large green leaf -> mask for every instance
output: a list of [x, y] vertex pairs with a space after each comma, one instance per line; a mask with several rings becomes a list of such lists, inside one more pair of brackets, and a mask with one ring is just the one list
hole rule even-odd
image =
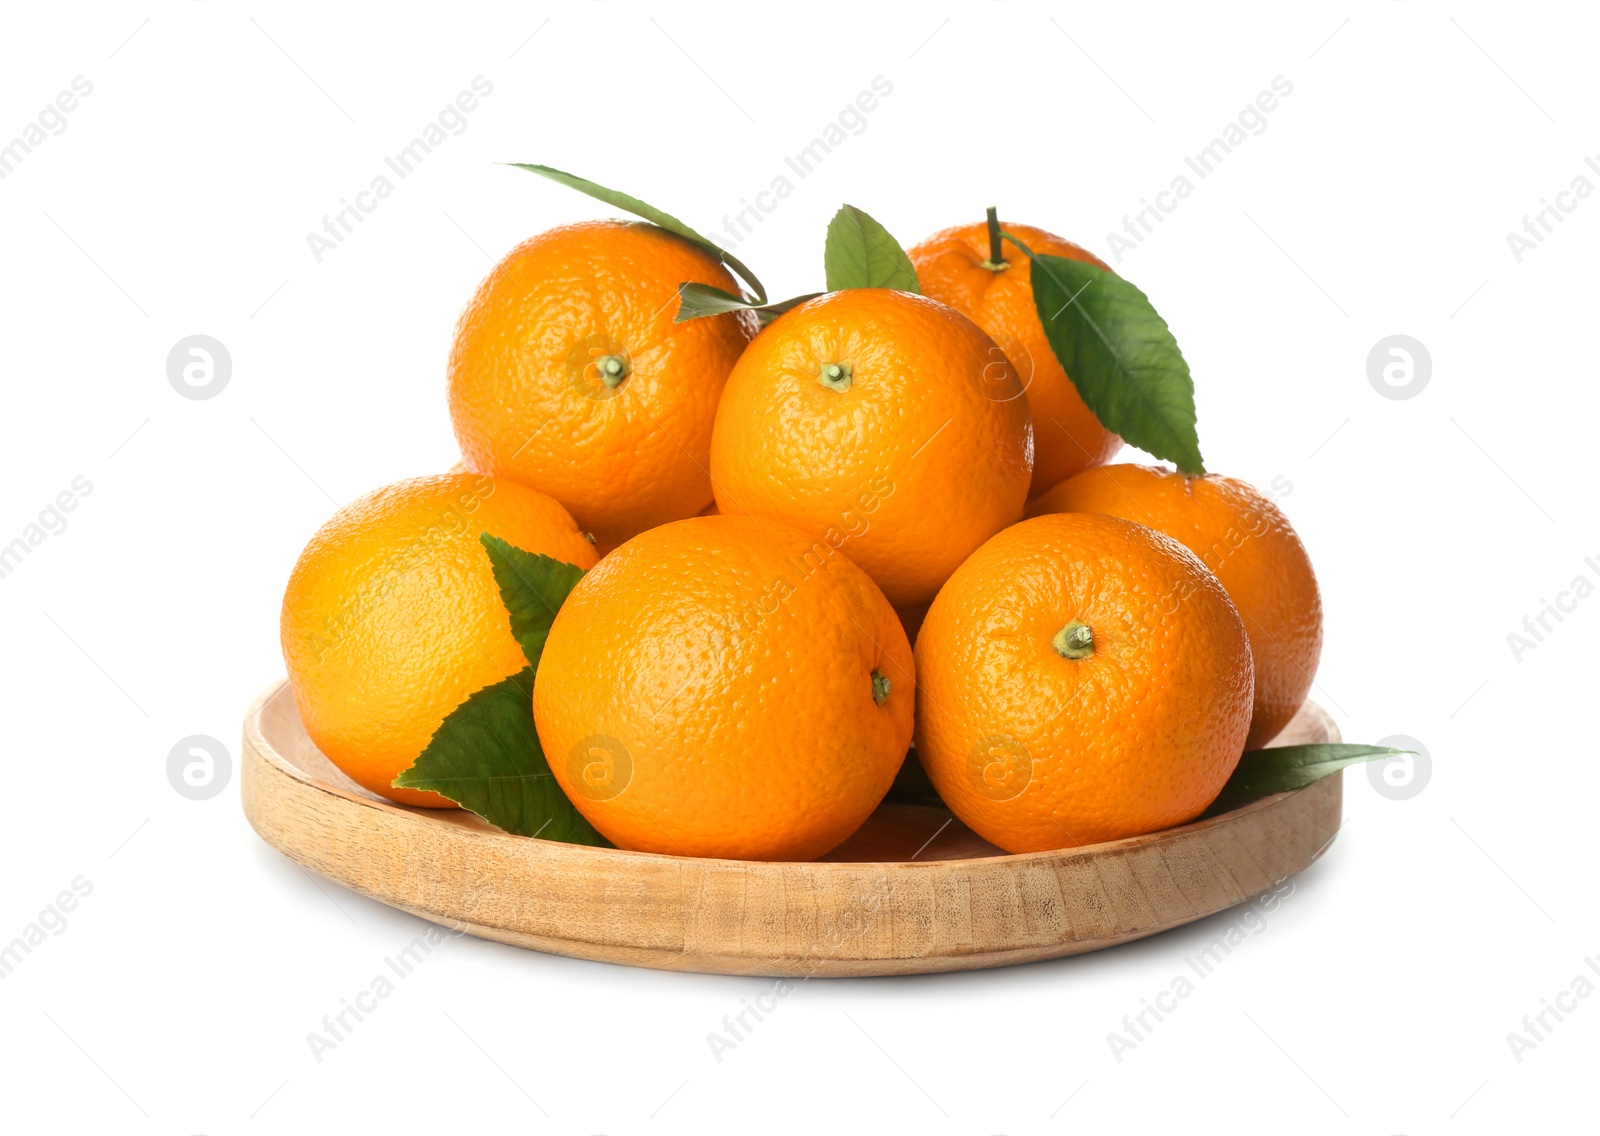
[[582, 569], [542, 554], [528, 553], [487, 532], [479, 537], [488, 556], [513, 632], [529, 664], [519, 673], [474, 692], [447, 716], [413, 765], [393, 780], [395, 786], [436, 792], [508, 832], [577, 844], [609, 845], [571, 804], [552, 774], [537, 736], [532, 711], [532, 691], [536, 670], [548, 632], [559, 608], [584, 574]]
[[1193, 381], [1188, 366], [1169, 328], [1142, 291], [1122, 277], [1092, 264], [1053, 255], [1031, 253], [1024, 244], [1005, 234], [1032, 259], [1032, 285], [1037, 313], [1052, 350], [1089, 408], [1106, 428], [1154, 456], [1171, 461], [1185, 473], [1200, 474], [1205, 471], [1197, 435]]
[[763, 327], [778, 315], [822, 294], [815, 293], [798, 296], [787, 300], [764, 304], [753, 303], [711, 286], [690, 282], [679, 285], [680, 306], [673, 322], [683, 322], [697, 318], [742, 311], [754, 312]]
[[477, 691], [448, 715], [413, 765], [393, 780], [395, 786], [436, 792], [512, 834], [577, 844], [609, 846], [608, 842], [575, 810], [551, 772], [535, 733], [532, 709], [533, 666], [526, 667], [519, 673]]
[[512, 633], [520, 645], [529, 664], [536, 667], [547, 635], [557, 610], [584, 574], [582, 569], [545, 555], [526, 552], [489, 533], [482, 533], [479, 540], [488, 554], [503, 603], [509, 615]]
[[890, 288], [920, 294], [915, 270], [907, 254], [883, 226], [865, 212], [846, 204], [835, 214], [828, 227], [824, 255], [826, 288], [831, 292], [849, 288]]
[[1267, 748], [1246, 752], [1219, 796], [1204, 815], [1212, 816], [1231, 811], [1251, 802], [1274, 794], [1303, 788], [1348, 766], [1386, 757], [1403, 755], [1411, 751], [1376, 746], [1342, 743], [1321, 743]]
[[537, 174], [645, 219], [695, 244], [718, 258], [749, 286], [758, 305], [766, 302], [765, 288], [751, 270], [731, 254], [677, 218], [634, 197], [569, 173], [539, 164], [505, 163], [511, 166]]

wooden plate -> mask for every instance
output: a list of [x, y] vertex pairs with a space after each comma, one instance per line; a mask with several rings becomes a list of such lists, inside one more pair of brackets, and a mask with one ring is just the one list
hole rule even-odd
[[[687, 858], [577, 846], [503, 834], [466, 811], [414, 809], [387, 802], [354, 785], [319, 752], [304, 731], [286, 681], [259, 697], [245, 719], [241, 778], [244, 812], [263, 839], [307, 868], [373, 898], [440, 924], [504, 943], [576, 957], [672, 970], [771, 976], [885, 975], [983, 968], [1082, 953], [1144, 937], [1209, 915], [1257, 895], [1308, 866], [1330, 845], [1341, 822], [1341, 778], [1334, 775], [1300, 791], [1272, 796], [1225, 815], [1152, 835], [1077, 849], [1010, 856], [983, 841], [942, 808], [885, 802], [855, 836], [821, 862], [771, 863]], [[1337, 727], [1319, 707], [1308, 703], [1275, 744], [1338, 741]]]

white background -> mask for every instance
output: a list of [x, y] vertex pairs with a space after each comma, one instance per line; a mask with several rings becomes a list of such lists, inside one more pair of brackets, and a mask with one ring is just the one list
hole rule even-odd
[[[0, 828], [0, 941], [10, 941], [80, 875], [94, 890], [0, 985], [0, 1112], [8, 1129], [186, 1133], [419, 1130], [425, 1125], [562, 1133], [864, 1130], [992, 1133], [1185, 1128], [1390, 1133], [1524, 1130], [1590, 1108], [1600, 997], [1591, 997], [1518, 1062], [1506, 1038], [1600, 954], [1593, 871], [1596, 743], [1579, 716], [1596, 691], [1600, 599], [1587, 598], [1519, 661], [1506, 637], [1581, 574], [1600, 584], [1592, 461], [1597, 195], [1517, 263], [1505, 238], [1600, 155], [1592, 17], [1575, 5], [1033, 6], [527, 6], [435, 11], [189, 3], [10, 7], [1, 33], [0, 142], [18, 133], [81, 74], [94, 89], [0, 184], [0, 324], [4, 338], [0, 544], [17, 536], [80, 474], [93, 490], [0, 586], [7, 816]], [[648, 972], [550, 957], [465, 938], [437, 951], [339, 1048], [314, 1061], [305, 1038], [424, 928], [419, 921], [308, 876], [253, 835], [237, 804], [238, 724], [251, 697], [279, 676], [277, 602], [299, 547], [340, 502], [455, 460], [442, 379], [455, 317], [492, 260], [533, 232], [606, 209], [496, 161], [547, 162], [626, 189], [712, 232], [880, 74], [894, 91], [737, 249], [778, 297], [818, 287], [824, 224], [843, 200], [869, 210], [906, 244], [991, 205], [1111, 256], [1108, 236], [1280, 74], [1294, 93], [1117, 268], [1148, 291], [1172, 325], [1196, 375], [1202, 441], [1211, 469], [1293, 488], [1282, 502], [1311, 550], [1325, 594], [1328, 636], [1316, 695], [1355, 741], [1414, 736], [1432, 757], [1421, 793], [1394, 801], [1352, 770], [1342, 835], [1255, 935], [1119, 1063], [1106, 1039], [1238, 913], [1094, 956], [963, 976], [807, 982], [720, 1064], [705, 1039], [769, 981]], [[305, 239], [480, 74], [494, 93], [321, 264]], [[192, 733], [221, 738], [235, 761], [233, 784], [213, 800], [186, 800], [167, 783], [167, 751]], [[165, 375], [168, 350], [195, 332], [226, 344], [233, 375], [214, 399], [180, 398]], [[1427, 346], [1432, 380], [1414, 398], [1383, 398], [1367, 379], [1368, 351], [1395, 332]]]

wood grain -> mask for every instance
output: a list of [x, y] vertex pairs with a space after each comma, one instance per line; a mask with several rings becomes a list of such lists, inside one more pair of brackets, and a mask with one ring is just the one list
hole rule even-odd
[[[414, 810], [367, 794], [332, 766], [305, 734], [286, 683], [279, 682], [257, 699], [245, 719], [241, 779], [244, 812], [263, 839], [306, 868], [373, 898], [440, 924], [493, 940], [575, 957], [673, 970], [796, 977], [903, 974], [993, 967], [1086, 952], [1140, 938], [1211, 914], [1265, 891], [1313, 862], [1333, 840], [1342, 816], [1340, 775], [1215, 818], [1158, 834], [1078, 849], [1010, 856], [984, 842], [942, 808], [887, 802], [847, 844], [816, 863], [767, 863], [685, 858], [569, 845], [504, 834], [464, 810]], [[1274, 745], [1338, 740], [1338, 730], [1322, 710], [1309, 702]]]

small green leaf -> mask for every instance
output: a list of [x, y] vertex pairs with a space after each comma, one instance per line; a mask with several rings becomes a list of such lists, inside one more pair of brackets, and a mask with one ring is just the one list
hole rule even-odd
[[510, 617], [511, 629], [529, 664], [536, 667], [551, 624], [562, 603], [584, 574], [582, 569], [542, 554], [528, 553], [488, 533], [482, 533], [479, 540], [488, 554], [503, 603]]
[[629, 195], [610, 189], [588, 180], [544, 165], [520, 163], [505, 164], [537, 174], [643, 218], [695, 244], [718, 258], [749, 286], [758, 305], [767, 302], [764, 287], [751, 270], [735, 257], [675, 217]]
[[577, 844], [611, 846], [576, 810], [553, 777], [535, 732], [532, 710], [533, 666], [476, 692], [448, 715], [413, 765], [393, 780], [395, 786], [437, 792], [509, 833]]
[[824, 254], [826, 287], [830, 292], [850, 288], [890, 288], [920, 294], [915, 270], [907, 254], [883, 226], [865, 212], [846, 204], [835, 214], [828, 227]]
[[1031, 253], [1024, 244], [1005, 234], [1032, 259], [1032, 283], [1036, 309], [1053, 352], [1089, 408], [1106, 428], [1156, 457], [1171, 461], [1186, 474], [1205, 473], [1196, 428], [1193, 381], [1187, 364], [1165, 321], [1135, 285], [1097, 265], [1052, 255]]
[[1412, 751], [1375, 746], [1341, 743], [1322, 743], [1259, 749], [1245, 753], [1217, 799], [1203, 815], [1208, 817], [1231, 811], [1251, 802], [1274, 794], [1303, 788], [1348, 766], [1386, 757], [1404, 755]]
[[763, 326], [779, 315], [822, 294], [815, 293], [794, 297], [790, 299], [766, 304], [755, 304], [711, 286], [690, 282], [679, 285], [680, 306], [673, 322], [683, 322], [702, 317], [742, 311], [753, 311]]

